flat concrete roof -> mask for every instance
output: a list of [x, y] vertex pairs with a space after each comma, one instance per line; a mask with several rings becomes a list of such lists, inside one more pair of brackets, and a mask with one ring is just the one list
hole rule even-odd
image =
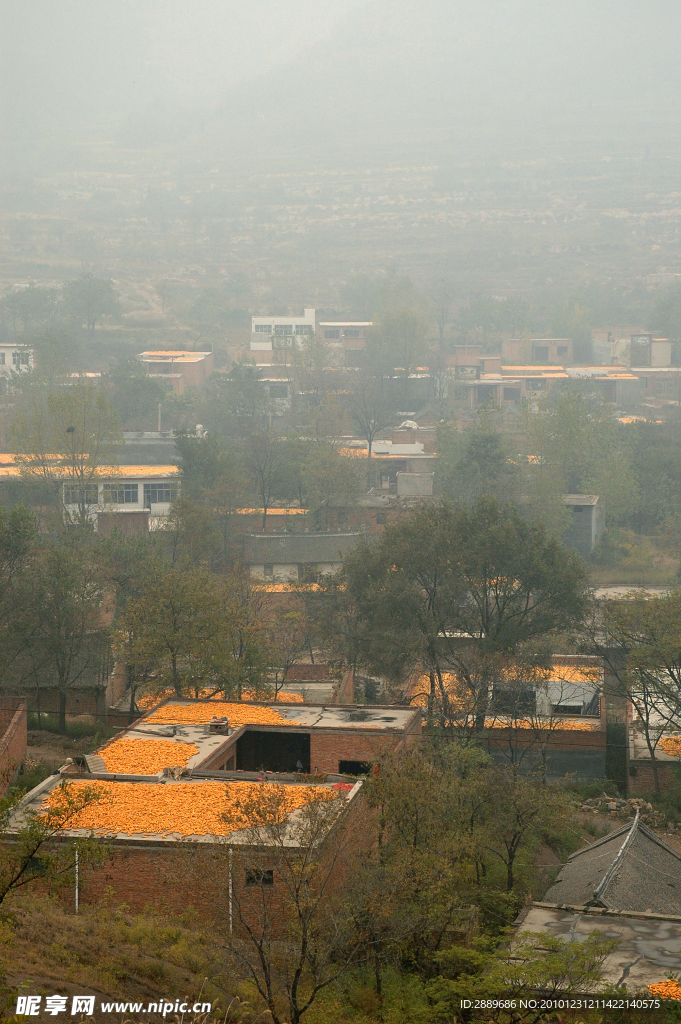
[[618, 939], [619, 943], [613, 952], [606, 957], [602, 967], [602, 982], [589, 987], [591, 993], [607, 985], [615, 985], [631, 992], [657, 982], [664, 981], [670, 974], [681, 972], [681, 917], [667, 917], [646, 913], [608, 912], [585, 907], [560, 907], [546, 903], [534, 903], [522, 919], [518, 934], [521, 939], [524, 932], [544, 931], [567, 942], [582, 941], [596, 931], [608, 938]]
[[[195, 723], [192, 728], [207, 732], [210, 719], [225, 714], [229, 721], [229, 707], [238, 708], [240, 721], [237, 728], [253, 728], [271, 730], [285, 729], [331, 729], [371, 731], [404, 731], [420, 713], [418, 709], [388, 705], [338, 705], [298, 703], [287, 704], [278, 702], [234, 702], [230, 705], [214, 701], [184, 701], [171, 698], [156, 707], [136, 724], [137, 729], [151, 727], [155, 724], [152, 717], [163, 709], [168, 709], [163, 717], [173, 719], [162, 723], [166, 726], [170, 724], [189, 729], [182, 721], [182, 708], [200, 708], [205, 711], [205, 724]], [[259, 709], [271, 709], [281, 718], [281, 722], [263, 720], [264, 716], [258, 714]], [[182, 742], [197, 742], [188, 738], [191, 734], [198, 737], [202, 734], [187, 731]], [[254, 710], [252, 721], [247, 720], [249, 707]]]

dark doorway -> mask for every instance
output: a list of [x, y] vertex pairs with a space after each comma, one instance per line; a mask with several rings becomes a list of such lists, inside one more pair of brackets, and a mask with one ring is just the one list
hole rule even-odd
[[364, 775], [368, 775], [372, 772], [373, 766], [370, 762], [363, 761], [341, 760], [339, 763], [339, 773], [357, 776]]
[[237, 769], [246, 771], [301, 772], [309, 774], [310, 769], [310, 735], [296, 732], [281, 732], [247, 731], [237, 742]]

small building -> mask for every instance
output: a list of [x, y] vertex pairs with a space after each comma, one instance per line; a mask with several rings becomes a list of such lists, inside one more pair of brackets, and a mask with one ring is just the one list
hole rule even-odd
[[34, 349], [30, 346], [15, 343], [0, 342], [0, 374], [9, 377], [13, 373], [24, 373], [29, 371], [35, 369], [35, 358]]
[[287, 350], [301, 347], [315, 334], [315, 308], [305, 308], [302, 316], [252, 316], [250, 351], [258, 364], [267, 365], [279, 361], [287, 360]]
[[563, 543], [586, 557], [592, 553], [605, 531], [605, 510], [598, 495], [566, 494], [563, 499], [566, 506], [572, 510], [572, 524], [563, 537]]
[[524, 361], [535, 364], [554, 365], [567, 365], [573, 363], [573, 355], [574, 347], [572, 338], [507, 338], [502, 340], [501, 350], [502, 364]]
[[606, 958], [602, 967], [602, 981], [587, 990], [593, 992], [606, 984], [635, 993], [681, 972], [681, 857], [643, 823], [637, 814], [634, 820], [570, 856], [541, 902], [535, 902], [525, 909], [519, 919], [516, 940], [528, 932], [545, 932], [566, 942], [582, 941], [591, 934], [601, 932], [605, 937], [618, 940], [617, 946]]
[[334, 572], [341, 567], [344, 557], [355, 548], [363, 536], [360, 532], [311, 532], [251, 533], [246, 536], [246, 559], [251, 577], [273, 581], [312, 580], [318, 574], [323, 575]]
[[361, 354], [365, 349], [369, 332], [373, 325], [371, 321], [348, 322], [344, 321], [324, 321], [317, 324], [317, 336], [329, 353], [329, 364], [334, 365], [357, 366], [361, 359]]
[[170, 384], [175, 393], [182, 394], [188, 386], [199, 389], [204, 387], [213, 370], [213, 352], [207, 351], [167, 350], [169, 351], [152, 351], [142, 352], [139, 356], [140, 361], [144, 363], [148, 376], [162, 380]]
[[681, 857], [643, 823], [637, 813], [634, 820], [570, 856], [544, 897], [545, 902], [557, 905], [586, 906], [614, 911], [629, 911], [681, 915]]

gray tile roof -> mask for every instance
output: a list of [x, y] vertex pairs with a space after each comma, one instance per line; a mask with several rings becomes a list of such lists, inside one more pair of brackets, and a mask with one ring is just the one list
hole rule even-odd
[[571, 856], [544, 897], [544, 902], [566, 906], [592, 906], [621, 911], [652, 912], [662, 914], [681, 915], [681, 857], [641, 822], [637, 816], [633, 823], [626, 825]]
[[247, 535], [246, 542], [247, 562], [251, 564], [273, 563], [278, 564], [292, 564], [341, 562], [346, 555], [355, 548], [364, 535], [358, 532], [341, 532], [335, 533], [312, 532], [308, 533], [267, 533]]

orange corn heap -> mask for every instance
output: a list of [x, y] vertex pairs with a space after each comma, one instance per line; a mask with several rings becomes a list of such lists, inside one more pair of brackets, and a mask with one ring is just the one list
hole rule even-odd
[[[283, 810], [287, 814], [317, 799], [334, 799], [336, 794], [323, 787], [283, 787], [275, 784], [242, 782], [228, 783], [212, 781], [193, 783], [162, 784], [76, 780], [68, 784], [70, 793], [77, 798], [79, 789], [93, 790], [98, 798], [69, 819], [67, 828], [92, 830], [99, 835], [123, 833], [129, 835], [140, 834], [194, 836], [223, 836], [250, 824], [237, 807], [237, 802], [253, 800], [257, 808], [259, 800], [267, 801], [268, 796], [281, 792]], [[60, 807], [62, 795], [57, 788], [49, 795], [43, 807]]]
[[[149, 710], [161, 703], [164, 699], [176, 696], [174, 689], [152, 692], [143, 694], [135, 699], [137, 707], [143, 710]], [[274, 701], [275, 699], [272, 694], [265, 691], [243, 691], [241, 697], [242, 701]], [[283, 703], [304, 703], [301, 695], [281, 690], [276, 697], [276, 701]], [[223, 701], [222, 693], [215, 694], [212, 690], [206, 689], [199, 691], [199, 700]], [[186, 696], [190, 698], [195, 698], [193, 693]]]
[[660, 741], [660, 745], [665, 753], [675, 756], [681, 756], [681, 737], [676, 736], [672, 737], [665, 737]]
[[230, 725], [235, 727], [258, 724], [267, 725], [300, 725], [301, 723], [285, 718], [273, 708], [255, 706], [246, 704], [211, 701], [205, 703], [195, 704], [167, 704], [157, 709], [147, 720], [153, 723], [176, 724], [207, 724], [215, 717], [228, 719]]
[[672, 979], [668, 979], [662, 982], [652, 984], [648, 986], [651, 995], [665, 999], [677, 1000], [681, 1000], [681, 986], [678, 981]]
[[167, 740], [157, 739], [119, 739], [98, 752], [103, 757], [108, 772], [131, 774], [156, 774], [166, 767], [185, 766], [193, 755], [198, 754], [198, 749], [195, 745]]

